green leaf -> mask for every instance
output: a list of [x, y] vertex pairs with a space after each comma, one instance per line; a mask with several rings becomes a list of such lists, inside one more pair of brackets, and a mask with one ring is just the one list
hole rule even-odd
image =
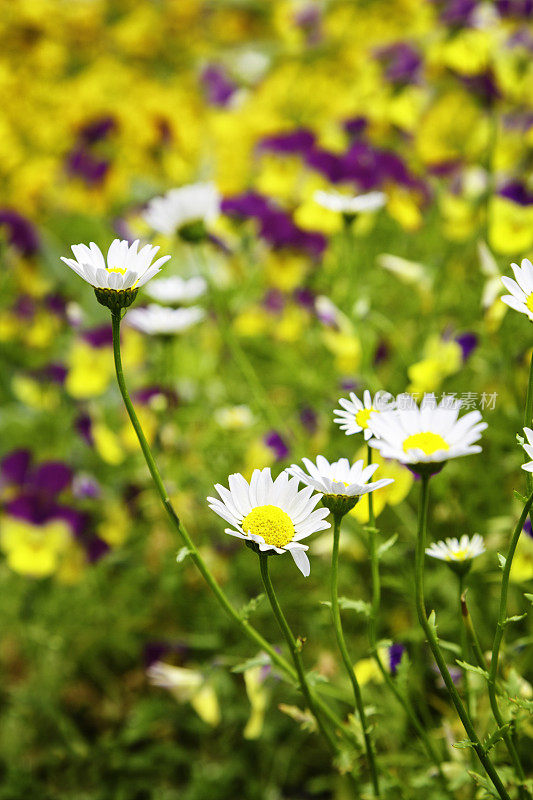
[[176, 557], [176, 561], [178, 564], [183, 562], [186, 558], [192, 554], [192, 551], [186, 547], [182, 547], [178, 552]]
[[524, 597], [527, 599], [533, 604], [533, 594], [525, 593], [524, 592]]
[[475, 748], [475, 743], [468, 739], [463, 739], [453, 744], [453, 747], [459, 749]]
[[392, 548], [396, 542], [398, 538], [398, 534], [395, 534], [392, 536], [378, 547], [377, 552], [378, 558], [382, 558], [382, 556]]
[[469, 773], [476, 783], [479, 786], [484, 789], [489, 797], [499, 800], [499, 795], [494, 788], [489, 780], [478, 774], [472, 771], [469, 772]]
[[528, 498], [524, 496], [519, 492], [516, 490], [514, 490], [514, 496], [524, 504], [526, 503]]
[[507, 625], [514, 622], [517, 622], [523, 619], [527, 616], [527, 612], [524, 613], [520, 615], [516, 615], [506, 618], [503, 625]]
[[269, 656], [265, 653], [262, 652], [231, 668], [231, 672], [239, 674], [244, 672], [254, 667], [261, 666], [266, 666], [270, 665], [270, 660]]
[[509, 700], [521, 709], [529, 711], [531, 713], [533, 713], [533, 700], [531, 700], [519, 697], [509, 697]]
[[428, 621], [429, 624], [433, 631], [436, 637], [437, 636], [438, 638], [436, 619], [436, 615], [435, 610], [432, 610], [429, 616]]
[[503, 570], [505, 567], [506, 563], [506, 559], [502, 554], [498, 553], [497, 555], [499, 563], [500, 568]]
[[510, 731], [512, 727], [512, 723], [506, 723], [505, 725], [498, 729], [492, 734], [483, 741], [483, 746], [486, 752], [487, 752], [499, 741], [503, 739], [507, 732], [511, 732]]
[[248, 620], [249, 616], [254, 612], [264, 599], [265, 597], [264, 593], [261, 593], [255, 597], [251, 598], [247, 604], [240, 610], [240, 616], [244, 621]]
[[487, 679], [490, 677], [488, 671], [478, 666], [470, 664], [467, 662], [459, 660], [456, 660], [456, 663], [463, 669], [469, 672], [475, 673], [480, 675]]
[[[339, 607], [343, 610], [351, 610], [361, 614], [369, 618], [371, 612], [371, 608], [370, 604], [362, 600], [355, 600], [343, 597], [338, 598]], [[321, 601], [321, 605], [331, 608], [331, 601]]]

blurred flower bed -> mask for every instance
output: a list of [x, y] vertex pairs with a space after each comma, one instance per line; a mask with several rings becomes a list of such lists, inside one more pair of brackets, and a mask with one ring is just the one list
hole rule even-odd
[[[187, 558], [176, 560], [179, 544], [168, 529], [115, 384], [110, 319], [87, 286], [60, 262], [73, 243], [94, 241], [106, 251], [112, 239], [141, 239], [172, 255], [162, 275], [197, 282], [174, 285], [180, 317], [126, 316], [122, 332], [123, 359], [134, 402], [178, 509], [217, 577], [270, 640], [282, 644], [264, 604], [246, 605], [261, 592], [254, 562], [244, 548], [225, 537], [204, 499], [231, 472], [272, 465], [275, 473], [305, 455], [364, 457], [363, 439], [346, 439], [333, 423], [332, 408], [352, 390], [454, 394], [489, 423], [478, 467], [453, 462], [440, 479], [433, 521], [433, 539], [480, 531], [491, 547], [472, 576], [470, 594], [479, 605], [496, 603], [497, 559], [513, 519], [509, 499], [521, 476], [513, 436], [520, 428], [531, 341], [518, 314], [506, 314], [499, 277], [513, 261], [533, 254], [533, 6], [529, 0], [323, 0], [159, 0], [1, 0], [0, 5], [1, 168], [0, 425], [1, 674], [0, 798], [108, 799], [341, 798], [319, 745], [267, 666], [245, 660], [254, 655], [218, 610]], [[380, 528], [399, 538], [383, 560], [385, 638], [404, 644], [424, 693], [417, 700], [429, 723], [440, 715], [443, 744], [459, 732], [421, 645], [410, 597], [415, 525], [411, 472], [379, 457], [378, 477], [396, 478], [374, 498]], [[408, 724], [379, 685], [360, 619], [354, 613], [345, 623], [374, 712], [395, 798], [425, 798], [431, 783]], [[328, 533], [310, 542], [315, 565], [304, 588], [289, 559], [279, 559], [285, 605], [299, 633], [309, 638], [306, 657], [322, 675], [336, 679], [330, 619], [319, 603], [326, 599]], [[152, 198], [197, 182], [216, 194], [205, 241], [197, 242], [194, 229], [166, 230], [145, 212]], [[360, 537], [368, 506], [361, 502], [352, 512], [339, 578], [352, 597], [369, 599], [371, 575]], [[531, 693], [531, 636], [525, 619], [508, 672], [526, 697]], [[455, 595], [433, 564], [427, 588], [452, 639]], [[533, 580], [533, 538], [523, 533], [511, 577], [517, 586]], [[353, 212], [345, 198], [379, 192], [384, 198], [372, 209]], [[462, 756], [449, 748], [450, 769], [461, 785]], [[137, 306], [161, 301], [145, 286]]]

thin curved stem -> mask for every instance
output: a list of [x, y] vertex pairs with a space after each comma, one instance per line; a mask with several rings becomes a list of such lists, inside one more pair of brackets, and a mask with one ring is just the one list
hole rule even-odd
[[300, 650], [301, 646], [297, 641], [284, 615], [276, 595], [269, 573], [269, 554], [265, 552], [259, 552], [260, 571], [264, 587], [273, 611], [279, 626], [287, 642], [296, 670], [301, 691], [304, 697], [309, 709], [315, 718], [319, 729], [326, 740], [332, 753], [337, 753], [337, 745], [328, 728], [324, 725], [315, 703], [306, 677]]
[[[505, 723], [497, 702], [497, 689], [496, 685], [498, 670], [500, 650], [506, 626], [508, 590], [512, 563], [519, 539], [528, 514], [533, 503], [533, 492], [528, 498], [513, 533], [503, 568], [499, 611], [496, 631], [493, 643], [488, 682], [488, 688], [491, 707], [498, 726], [501, 728]], [[521, 784], [520, 791], [521, 798], [526, 798], [531, 796], [524, 786], [525, 776], [518, 753], [509, 732], [504, 732], [503, 738], [513, 762], [514, 769]]]
[[423, 576], [429, 497], [429, 482], [430, 478], [427, 474], [421, 476], [421, 495], [419, 503], [419, 516], [416, 552], [415, 572], [416, 604], [419, 621], [426, 635], [430, 647], [448, 692], [470, 741], [480, 761], [498, 794], [502, 800], [510, 800], [509, 795], [502, 782], [489, 756], [486, 752], [476, 732], [471, 719], [461, 699], [452, 679], [439, 645], [435, 626], [429, 622], [426, 612], [424, 592], [424, 580]]
[[[398, 688], [389, 672], [384, 666], [377, 647], [378, 620], [381, 601], [381, 589], [379, 569], [379, 560], [377, 548], [377, 532], [373, 507], [372, 492], [367, 494], [369, 507], [369, 530], [368, 535], [369, 553], [371, 565], [372, 585], [372, 594], [371, 615], [369, 621], [369, 641], [372, 655], [386, 684], [402, 707], [422, 742], [430, 759], [436, 768], [442, 787], [447, 790], [447, 782], [441, 765], [441, 761], [426, 731], [420, 722], [409, 701]], [[367, 465], [372, 464], [372, 448], [367, 446]]]
[[[462, 669], [465, 701], [465, 704], [468, 714], [472, 715], [471, 704], [471, 697], [468, 670], [464, 668]], [[468, 640], [466, 630], [463, 624], [461, 622], [460, 629], [461, 656], [465, 664], [469, 662]], [[462, 617], [462, 599], [464, 588], [464, 575], [458, 575], [458, 597], [460, 617]]]
[[[273, 664], [280, 668], [294, 683], [297, 679], [297, 673], [284, 657], [279, 654], [260, 633], [239, 614], [215, 579], [183, 524], [180, 520], [171, 502], [130, 398], [124, 378], [120, 347], [120, 327], [121, 319], [119, 315], [112, 314], [113, 347], [116, 376], [120, 391], [131, 422], [134, 428], [146, 462], [156, 489], [171, 523], [178, 533], [186, 546], [191, 558], [227, 615], [234, 621], [244, 634], [262, 650], [266, 652]], [[317, 705], [342, 737], [351, 744], [356, 744], [356, 740], [341, 720], [322, 698], [316, 692], [315, 701]]]
[[332, 562], [331, 571], [331, 604], [333, 620], [337, 642], [348, 676], [352, 684], [355, 703], [359, 716], [363, 733], [366, 753], [371, 776], [374, 795], [379, 798], [380, 794], [377, 766], [360, 688], [345, 641], [342, 626], [338, 597], [338, 561], [340, 534], [340, 527], [342, 515], [334, 514]]

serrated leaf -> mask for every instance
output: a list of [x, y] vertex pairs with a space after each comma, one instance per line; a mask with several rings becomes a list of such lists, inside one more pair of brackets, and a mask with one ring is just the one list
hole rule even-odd
[[264, 593], [261, 593], [255, 597], [251, 598], [248, 602], [240, 611], [240, 618], [246, 621], [249, 617], [257, 608], [264, 599], [265, 597]]
[[468, 739], [464, 739], [454, 743], [453, 742], [453, 747], [459, 749], [475, 748], [475, 743]]
[[478, 666], [470, 664], [467, 662], [459, 660], [456, 660], [456, 663], [463, 669], [469, 672], [475, 673], [480, 675], [487, 679], [490, 677], [488, 671]]
[[178, 552], [176, 558], [176, 562], [178, 563], [182, 563], [186, 558], [192, 554], [192, 552], [189, 548], [185, 547], [182, 547]]
[[519, 697], [513, 697], [509, 696], [508, 700], [520, 708], [528, 711], [533, 714], [533, 700], [531, 700]]
[[394, 546], [398, 538], [398, 534], [396, 533], [378, 547], [377, 554], [379, 559]]
[[488, 796], [492, 798], [496, 798], [496, 800], [500, 800], [500, 797], [492, 785], [489, 780], [478, 774], [473, 771], [469, 771], [469, 773], [476, 783], [486, 791]]
[[254, 667], [261, 666], [270, 666], [270, 660], [269, 656], [265, 653], [261, 652], [255, 656], [250, 658], [243, 662], [231, 668], [231, 672], [239, 674], [244, 672]]
[[487, 752], [499, 741], [503, 739], [506, 733], [510, 731], [512, 727], [512, 723], [506, 723], [505, 725], [498, 729], [492, 734], [483, 741], [483, 746], [486, 752]]

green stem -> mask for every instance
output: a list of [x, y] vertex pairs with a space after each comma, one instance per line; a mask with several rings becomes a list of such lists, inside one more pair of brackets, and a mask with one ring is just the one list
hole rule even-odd
[[[402, 707], [421, 740], [430, 759], [434, 764], [443, 788], [447, 789], [446, 779], [442, 768], [440, 759], [426, 731], [420, 722], [409, 701], [399, 690], [389, 672], [384, 666], [377, 647], [377, 635], [378, 619], [381, 601], [381, 589], [379, 569], [379, 559], [377, 549], [377, 530], [375, 524], [372, 493], [368, 492], [369, 512], [369, 553], [371, 565], [372, 585], [372, 594], [371, 615], [369, 621], [369, 638], [371, 653], [377, 665], [384, 680], [396, 699]], [[372, 464], [372, 448], [367, 445], [367, 465]]]
[[[180, 520], [171, 502], [130, 398], [124, 379], [120, 347], [120, 316], [112, 314], [113, 348], [117, 381], [127, 411], [135, 431], [154, 484], [171, 523], [181, 537], [189, 553], [191, 558], [227, 615], [234, 621], [244, 634], [262, 650], [266, 652], [273, 663], [277, 666], [293, 681], [297, 681], [297, 673], [291, 666], [267, 641], [262, 635], [239, 614], [215, 579], [183, 524]], [[353, 745], [354, 738], [340, 719], [317, 693], [315, 700], [316, 704], [330, 720], [339, 734]]]
[[[533, 503], [533, 493], [530, 493], [519, 519], [515, 527], [503, 569], [499, 611], [496, 631], [493, 643], [488, 682], [488, 688], [491, 707], [497, 724], [501, 728], [505, 723], [497, 702], [497, 689], [496, 685], [498, 670], [499, 654], [505, 631], [507, 612], [507, 600], [511, 568], [517, 545], [530, 509]], [[517, 776], [521, 784], [520, 791], [520, 798], [531, 797], [524, 786], [525, 776], [518, 753], [511, 737], [507, 731], [503, 736]], [[528, 405], [531, 402], [529, 396], [532, 392], [528, 391]]]
[[[468, 714], [471, 715], [471, 697], [468, 670], [462, 669], [465, 700], [465, 704]], [[463, 661], [467, 663], [469, 662], [468, 642], [465, 626], [461, 622], [460, 629], [460, 635], [461, 653]], [[458, 575], [458, 596], [460, 617], [462, 617], [462, 599], [464, 588], [464, 575]]]
[[328, 743], [330, 750], [335, 754], [338, 750], [337, 745], [329, 730], [323, 723], [320, 715], [316, 706], [307, 681], [300, 650], [301, 646], [294, 636], [279, 604], [269, 573], [269, 554], [265, 552], [259, 552], [260, 567], [262, 580], [273, 611], [279, 626], [288, 644], [298, 677], [300, 688], [309, 709], [315, 718], [320, 731]]
[[[532, 352], [529, 373], [524, 418], [524, 427], [532, 427], [533, 421], [533, 350]], [[526, 472], [526, 480], [527, 494], [529, 495], [533, 490], [533, 474], [527, 471]], [[524, 455], [524, 462], [528, 462], [529, 458], [525, 452]]]
[[421, 495], [419, 505], [419, 517], [415, 567], [416, 604], [419, 621], [426, 635], [430, 647], [448, 692], [475, 752], [496, 790], [502, 800], [510, 800], [509, 795], [482, 744], [478, 737], [470, 717], [462, 701], [451, 677], [439, 645], [435, 627], [429, 622], [426, 612], [424, 592], [424, 563], [429, 497], [429, 485], [430, 475], [421, 475]]
[[355, 703], [359, 716], [363, 733], [366, 753], [375, 797], [380, 797], [379, 783], [376, 762], [363, 702], [361, 691], [345, 641], [342, 626], [338, 597], [338, 563], [340, 532], [340, 527], [342, 515], [334, 514], [332, 562], [331, 571], [331, 604], [333, 620], [337, 642], [347, 673], [352, 684]]

